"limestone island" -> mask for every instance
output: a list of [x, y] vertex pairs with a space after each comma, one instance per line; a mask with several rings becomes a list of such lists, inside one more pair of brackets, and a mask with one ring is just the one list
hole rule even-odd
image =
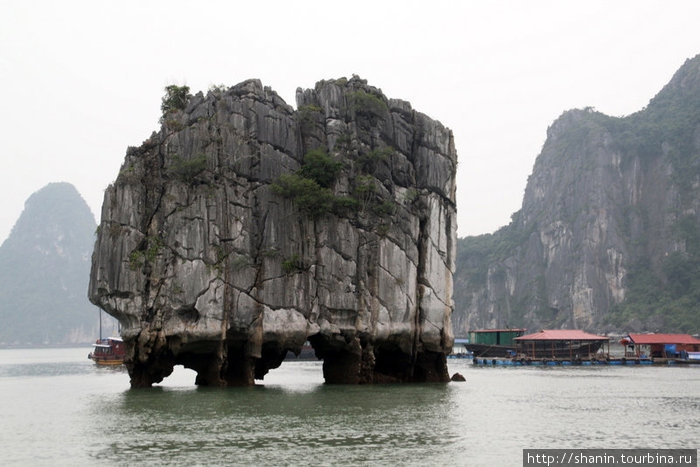
[[89, 300], [120, 321], [131, 387], [148, 387], [165, 379], [177, 364], [195, 370], [198, 386], [251, 385], [281, 363], [288, 351], [298, 353], [308, 340], [323, 363], [325, 383], [449, 382], [445, 356], [452, 348], [452, 285], [456, 248], [455, 178], [457, 158], [452, 131], [411, 107], [410, 103], [388, 97], [357, 76], [317, 82], [314, 89], [296, 89], [297, 111], [257, 79], [191, 96], [186, 86], [168, 86], [162, 104], [161, 128], [138, 147], [129, 147], [117, 179], [106, 191], [93, 255], [89, 291]]

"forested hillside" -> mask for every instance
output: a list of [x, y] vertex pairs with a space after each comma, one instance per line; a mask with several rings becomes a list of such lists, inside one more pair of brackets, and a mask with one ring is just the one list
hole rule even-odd
[[529, 329], [574, 327], [604, 331], [667, 331], [698, 332], [700, 322], [700, 55], [686, 62], [659, 94], [641, 111], [623, 118], [610, 117], [590, 108], [566, 112], [548, 128], [547, 139], [530, 175], [521, 209], [512, 215], [512, 222], [493, 234], [459, 239], [455, 282], [456, 309], [453, 320], [456, 335], [462, 335], [469, 329], [520, 325]]
[[95, 220], [88, 206], [73, 186], [66, 183], [52, 183], [31, 195], [25, 204], [25, 208], [8, 238], [0, 248], [0, 345], [36, 345], [82, 343], [93, 341], [96, 337], [98, 322], [97, 308], [90, 304], [87, 298], [87, 287], [89, 279], [90, 259], [94, 241]]

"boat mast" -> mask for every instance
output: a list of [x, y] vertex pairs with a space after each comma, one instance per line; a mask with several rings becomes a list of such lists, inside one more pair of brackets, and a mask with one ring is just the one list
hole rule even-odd
[[100, 342], [102, 339], [102, 322], [101, 311], [103, 311], [99, 308], [98, 307], [99, 325], [99, 336]]

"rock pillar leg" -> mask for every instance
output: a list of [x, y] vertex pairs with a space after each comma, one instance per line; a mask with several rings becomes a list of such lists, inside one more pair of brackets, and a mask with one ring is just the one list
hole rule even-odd
[[255, 383], [255, 359], [245, 354], [243, 350], [239, 348], [235, 349], [229, 348], [224, 368], [223, 376], [228, 386], [253, 386]]
[[450, 378], [447, 367], [446, 356], [444, 353], [432, 352], [424, 352], [417, 355], [413, 372], [413, 376], [412, 380], [416, 382], [449, 382]]
[[185, 365], [197, 371], [197, 376], [194, 383], [199, 386], [225, 386], [226, 384], [225, 380], [221, 377], [222, 372], [223, 358], [220, 354], [210, 355], [212, 354], [202, 354], [204, 355], [199, 355], [196, 363], [190, 366]]
[[131, 388], [138, 388], [151, 387], [153, 383], [158, 383], [171, 374], [174, 367], [174, 362], [170, 359], [162, 357], [154, 361], [153, 360], [142, 363], [140, 362], [126, 362], [127, 369], [129, 373]]
[[324, 379], [327, 384], [358, 384], [362, 382], [360, 377], [361, 363], [361, 355], [351, 352], [345, 351], [326, 353], [323, 358], [323, 371]]
[[156, 333], [147, 333], [145, 332], [140, 334], [137, 339], [129, 339], [124, 341], [126, 353], [125, 363], [130, 377], [131, 388], [136, 388], [151, 387], [153, 383], [158, 383], [171, 374], [173, 370], [175, 363], [173, 356], [168, 350], [163, 336]]

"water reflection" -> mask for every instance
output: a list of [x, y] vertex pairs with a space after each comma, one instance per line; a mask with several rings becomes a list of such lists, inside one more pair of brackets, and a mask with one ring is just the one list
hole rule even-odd
[[450, 373], [461, 372], [468, 382], [430, 385], [324, 386], [319, 363], [294, 362], [271, 372], [259, 386], [244, 388], [196, 388], [193, 374], [178, 370], [159, 387], [146, 390], [130, 390], [125, 370], [97, 367], [85, 358], [83, 349], [75, 349], [50, 364], [57, 352], [0, 352], [0, 412], [3, 416], [0, 433], [3, 444], [3, 462], [10, 465], [34, 465], [64, 460], [74, 465], [89, 465], [99, 462], [120, 465], [144, 464], [247, 465], [347, 464], [370, 465], [521, 465], [523, 448], [683, 448], [696, 445], [700, 424], [700, 368], [668, 367], [582, 368], [477, 368], [465, 362], [450, 362]]
[[120, 463], [135, 459], [141, 462], [205, 462], [230, 459], [239, 464], [257, 463], [286, 465], [299, 463], [326, 464], [376, 462], [388, 462], [399, 453], [417, 460], [460, 437], [452, 410], [454, 392], [449, 385], [432, 385], [333, 386], [319, 385], [304, 391], [293, 391], [272, 385], [241, 388], [213, 388], [130, 390], [116, 395], [109, 401], [94, 402], [93, 409], [101, 414], [107, 443], [94, 455], [97, 459]]

